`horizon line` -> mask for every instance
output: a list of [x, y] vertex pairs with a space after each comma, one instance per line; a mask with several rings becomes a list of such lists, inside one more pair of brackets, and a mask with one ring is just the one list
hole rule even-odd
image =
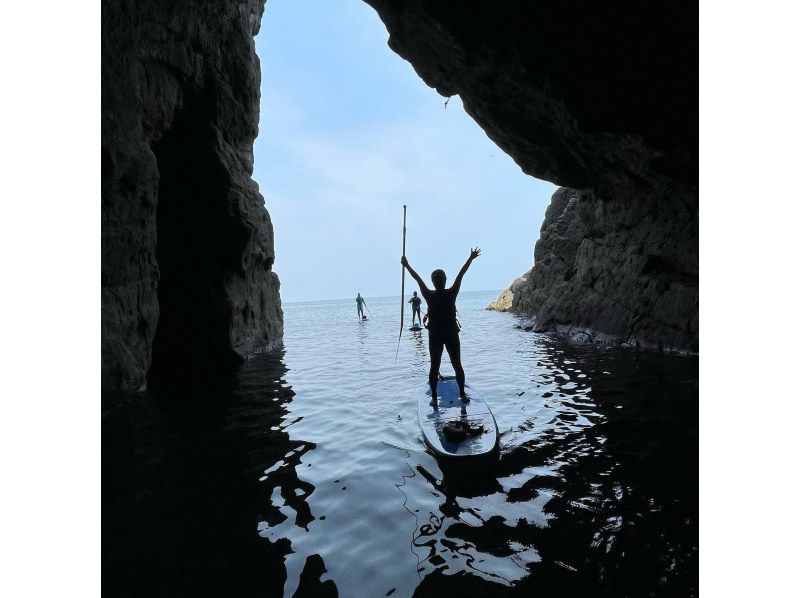
[[[322, 302], [335, 302], [355, 299], [351, 297], [344, 297], [346, 298], [322, 299], [298, 300], [290, 301], [281, 301], [281, 305], [300, 304], [304, 304]], [[488, 289], [482, 290], [461, 291], [460, 294], [480, 293], [497, 292], [502, 292], [506, 289]], [[379, 296], [364, 296], [365, 299], [372, 299], [399, 298], [399, 295], [383, 295]]]

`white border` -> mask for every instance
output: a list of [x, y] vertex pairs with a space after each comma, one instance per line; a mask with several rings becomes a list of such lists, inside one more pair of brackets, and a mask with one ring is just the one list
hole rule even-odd
[[798, 288], [800, 225], [798, 174], [800, 170], [800, 116], [798, 12], [793, 2], [728, 2], [704, 0], [701, 4], [701, 112], [701, 251], [700, 534], [701, 596], [797, 596], [798, 592], [797, 560], [800, 531], [798, 527], [798, 405], [800, 393], [793, 375], [798, 367]]
[[[791, 2], [727, 2], [704, 0], [701, 4], [701, 586], [703, 596], [798, 595], [798, 542], [798, 387], [793, 375], [798, 363], [800, 204], [800, 138], [798, 11]], [[0, 262], [5, 283], [1, 294], [3, 386], [0, 443], [4, 505], [1, 522], [5, 557], [0, 589], [4, 595], [54, 595], [78, 590], [84, 596], [99, 595], [100, 579], [99, 215], [100, 13], [97, 3], [6, 3], [0, 23], [0, 70], [3, 74], [1, 163]]]
[[100, 3], [43, 1], [35, 3], [5, 3], [0, 21], [0, 72], [3, 76], [0, 139], [1, 197], [0, 222], [0, 264], [4, 283], [0, 293], [2, 386], [0, 448], [3, 505], [0, 526], [4, 551], [0, 594], [10, 596], [100, 595], [100, 33]]

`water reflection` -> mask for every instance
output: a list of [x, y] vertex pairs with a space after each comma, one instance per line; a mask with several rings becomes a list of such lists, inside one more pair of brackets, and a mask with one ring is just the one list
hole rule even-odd
[[458, 589], [461, 577], [470, 577], [469, 591], [504, 596], [502, 585], [519, 595], [596, 595], [696, 594], [697, 558], [696, 360], [656, 355], [574, 349], [543, 338], [539, 340], [538, 367], [528, 389], [517, 393], [535, 395], [525, 406], [530, 414], [505, 435], [499, 463], [480, 469], [440, 463], [440, 476], [418, 465], [419, 473], [443, 500], [418, 529], [426, 554], [425, 578], [414, 595], [438, 595]]
[[429, 360], [427, 348], [427, 340], [422, 331], [411, 331], [409, 332], [414, 348], [414, 358], [411, 365], [416, 369], [421, 368], [426, 370], [429, 366]]
[[[281, 595], [285, 574], [281, 562], [289, 543], [266, 544], [255, 533], [256, 522], [271, 515], [273, 507], [265, 500], [257, 481], [265, 467], [274, 467], [294, 450], [310, 450], [284, 432], [286, 408], [294, 393], [283, 378], [287, 370], [280, 356], [260, 356], [245, 365], [234, 379], [178, 393], [133, 395], [104, 414], [102, 440], [102, 500], [103, 590], [114, 596], [172, 595], [176, 596]], [[285, 468], [284, 486], [309, 489], [294, 475], [294, 465]], [[309, 506], [296, 496], [298, 524], [307, 516]]]
[[481, 310], [487, 299], [478, 296], [459, 305], [466, 331], [462, 335], [468, 378], [488, 396], [502, 433], [499, 457], [479, 462], [453, 463], [436, 460], [425, 451], [418, 429], [412, 389], [427, 376], [427, 350], [422, 334], [404, 333], [397, 363], [393, 362], [397, 339], [391, 316], [397, 301], [369, 303], [378, 320], [353, 323], [335, 302], [287, 307], [287, 354], [262, 355], [246, 363], [229, 386], [183, 396], [140, 396], [107, 415], [103, 421], [104, 584], [111, 593], [170, 593], [174, 595], [375, 595], [379, 596], [506, 595], [695, 595], [697, 591], [697, 360], [653, 354], [569, 347], [544, 336], [514, 329], [511, 317]]

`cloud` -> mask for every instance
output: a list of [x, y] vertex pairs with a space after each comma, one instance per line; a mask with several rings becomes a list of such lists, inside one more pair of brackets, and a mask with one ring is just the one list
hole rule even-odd
[[409, 105], [395, 105], [392, 112], [362, 115], [357, 106], [339, 113], [342, 119], [332, 122], [314, 112], [318, 102], [313, 98], [287, 95], [294, 92], [266, 84], [262, 97], [262, 127], [255, 146], [255, 173], [276, 227], [276, 270], [283, 280], [282, 293], [286, 301], [349, 296], [356, 287], [371, 296], [396, 292], [400, 238], [401, 204], [409, 204], [409, 252], [420, 260], [420, 267], [459, 267], [470, 244], [484, 243], [486, 252], [464, 288], [502, 288], [532, 264], [532, 249], [553, 185], [528, 177], [486, 137], [484, 132], [465, 114], [457, 96], [445, 108], [437, 95], [426, 88]]

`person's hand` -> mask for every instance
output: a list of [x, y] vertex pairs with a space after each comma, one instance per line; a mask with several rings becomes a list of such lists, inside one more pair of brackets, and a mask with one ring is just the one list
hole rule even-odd
[[408, 267], [408, 261], [406, 257], [402, 255], [401, 259], [401, 263], [404, 267]]
[[470, 250], [470, 258], [469, 256], [470, 261], [471, 261], [477, 258], [481, 254], [481, 250], [480, 249], [476, 247], [476, 248]]

